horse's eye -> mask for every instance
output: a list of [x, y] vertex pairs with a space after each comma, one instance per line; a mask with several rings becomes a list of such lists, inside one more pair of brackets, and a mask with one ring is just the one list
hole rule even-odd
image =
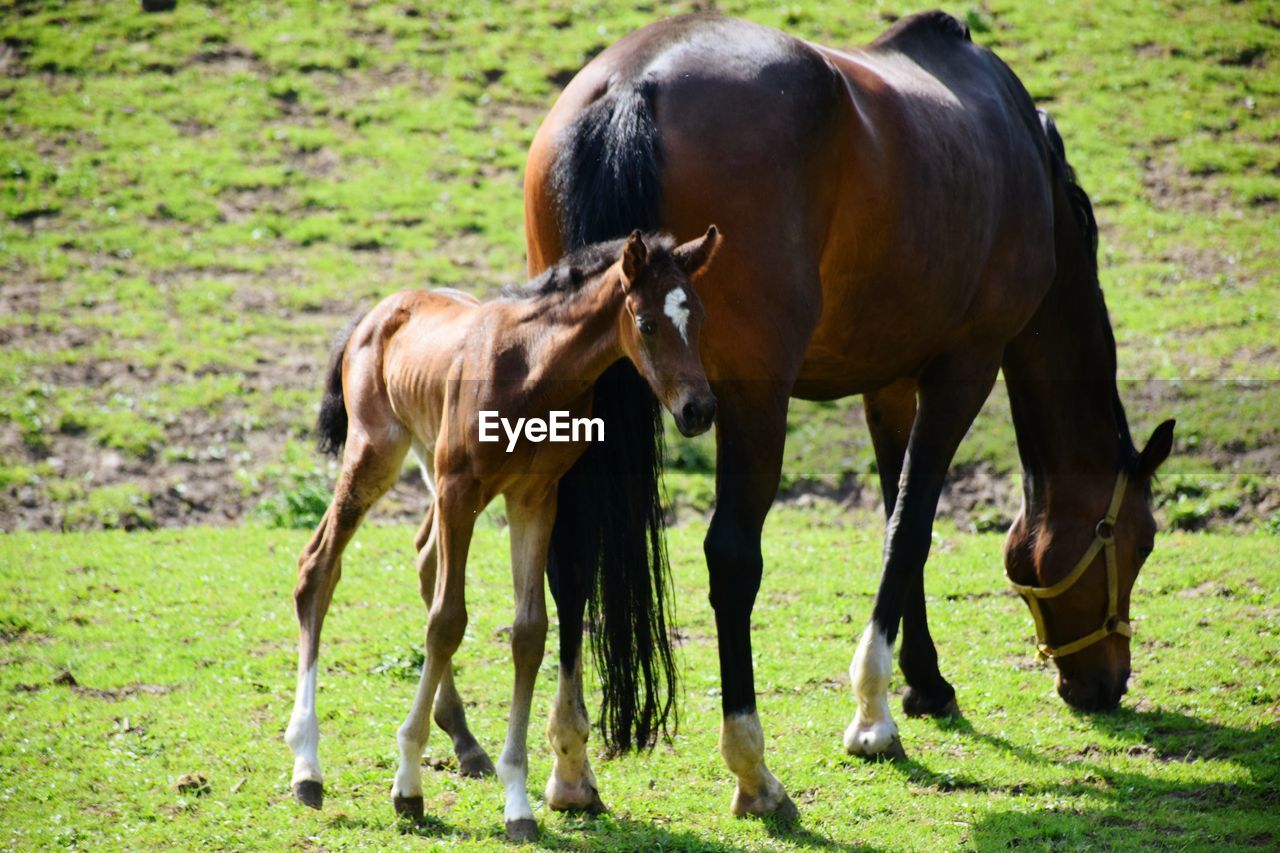
[[651, 318], [645, 317], [638, 317], [636, 322], [639, 330], [642, 335], [651, 336], [655, 334], [657, 330], [657, 326]]

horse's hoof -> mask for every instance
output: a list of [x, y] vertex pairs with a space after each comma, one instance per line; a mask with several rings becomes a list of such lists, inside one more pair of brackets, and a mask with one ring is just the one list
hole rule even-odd
[[495, 768], [490, 758], [482, 748], [458, 757], [459, 766], [458, 770], [459, 776], [475, 779], [493, 777], [496, 773]]
[[873, 763], [886, 761], [899, 762], [907, 760], [907, 756], [899, 737], [896, 733], [882, 750], [857, 753], [866, 760]]
[[560, 782], [554, 775], [549, 779], [545, 795], [546, 804], [554, 811], [599, 815], [608, 812], [607, 808], [601, 799], [595, 786], [584, 780], [571, 787]]
[[305, 780], [293, 784], [293, 793], [296, 800], [303, 805], [316, 810], [321, 809], [323, 804], [323, 786], [321, 782], [310, 780]]
[[859, 755], [874, 761], [886, 760], [901, 761], [907, 758], [895, 725], [890, 722], [875, 723], [865, 727], [858, 727], [856, 720], [846, 731], [844, 737], [844, 745], [847, 753], [851, 755]]
[[536, 820], [529, 818], [506, 821], [506, 833], [509, 840], [516, 843], [534, 842], [540, 839], [540, 833]]
[[927, 716], [937, 718], [960, 717], [961, 713], [953, 689], [949, 688], [945, 691], [937, 691], [931, 694], [908, 687], [903, 696], [902, 705], [904, 713], [910, 717], [923, 717]]
[[393, 795], [393, 805], [396, 815], [417, 822], [421, 821], [424, 815], [424, 804], [422, 796], [403, 797], [398, 795]]
[[731, 808], [732, 814], [736, 817], [751, 817], [770, 818], [782, 823], [791, 823], [798, 819], [800, 813], [794, 803], [776, 779], [768, 785], [767, 789], [754, 795], [745, 795], [740, 786], [736, 786]]
[[591, 800], [583, 810], [586, 813], [590, 815], [600, 815], [608, 812], [608, 809], [601, 799], [598, 793], [593, 789], [591, 795]]
[[780, 823], [788, 825], [793, 824], [799, 820], [799, 811], [797, 807], [790, 797], [784, 793], [783, 798], [776, 806], [772, 813], [772, 818]]

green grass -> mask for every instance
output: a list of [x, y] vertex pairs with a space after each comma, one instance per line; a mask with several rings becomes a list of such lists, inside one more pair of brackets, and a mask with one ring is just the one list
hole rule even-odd
[[[696, 6], [524, 0], [509, 3], [387, 4], [180, 2], [174, 13], [146, 15], [133, 5], [51, 0], [18, 4], [0, 22], [5, 74], [0, 80], [0, 299], [0, 481], [24, 483], [0, 491], [0, 513], [13, 513], [33, 498], [55, 525], [73, 526], [58, 495], [129, 484], [159, 495], [190, 471], [165, 466], [174, 451], [232, 492], [244, 476], [266, 493], [287, 491], [300, 473], [283, 469], [288, 442], [306, 432], [327, 340], [354, 309], [399, 286], [453, 285], [483, 294], [522, 275], [521, 171], [529, 140], [566, 78], [600, 49], [656, 17]], [[976, 40], [997, 50], [1056, 118], [1081, 179], [1095, 200], [1102, 231], [1101, 268], [1119, 343], [1124, 395], [1139, 438], [1167, 415], [1179, 417], [1178, 447], [1168, 471], [1201, 480], [1230, 497], [1194, 524], [1264, 526], [1279, 494], [1280, 368], [1273, 354], [1280, 304], [1276, 242], [1279, 193], [1280, 31], [1266, 2], [1037, 3], [1023, 0], [947, 5], [970, 23]], [[783, 486], [874, 485], [874, 464], [856, 401], [794, 406]], [[912, 8], [882, 1], [775, 4], [740, 0], [717, 7], [831, 45], [857, 46]], [[1004, 478], [1018, 467], [1006, 401], [998, 390], [958, 455], [959, 464]], [[706, 487], [676, 479], [678, 496], [705, 510]], [[708, 451], [676, 448], [690, 471]], [[107, 452], [126, 462], [106, 471], [93, 462]]]
[[[649, 755], [594, 762], [610, 815], [594, 819], [551, 814], [540, 801], [551, 757], [543, 734], [556, 668], [549, 653], [540, 672], [531, 735], [531, 793], [547, 847], [744, 849], [864, 846], [883, 849], [1043, 847], [1273, 848], [1280, 838], [1276, 793], [1280, 786], [1280, 571], [1268, 536], [1177, 535], [1164, 539], [1137, 584], [1133, 684], [1118, 713], [1103, 715], [1073, 713], [1053, 694], [1051, 670], [1033, 658], [1030, 617], [1000, 579], [1000, 536], [938, 531], [930, 566], [931, 627], [966, 716], [954, 722], [900, 719], [908, 762], [874, 765], [844, 756], [839, 738], [853, 711], [846, 672], [855, 637], [868, 614], [880, 553], [880, 524], [785, 508], [772, 517], [765, 540], [767, 575], [754, 618], [757, 679], [768, 761], [802, 809], [798, 829], [728, 816], [731, 782], [716, 750], [719, 678], [697, 523], [672, 532], [684, 687], [680, 735]], [[291, 758], [281, 739], [292, 702], [294, 661], [293, 562], [306, 534], [262, 529], [0, 536], [0, 714], [0, 846], [106, 848], [408, 848], [431, 844], [501, 845], [502, 792], [497, 781], [465, 781], [444, 770], [424, 774], [428, 822], [413, 830], [396, 824], [388, 795], [396, 755], [394, 732], [410, 705], [423, 618], [412, 569], [410, 528], [372, 526], [356, 537], [325, 629], [319, 702], [328, 799], [320, 814], [296, 806], [288, 793]], [[455, 664], [470, 721], [483, 745], [496, 756], [503, 736], [511, 675], [507, 634], [512, 609], [505, 532], [487, 521], [476, 537], [468, 572], [471, 622]], [[179, 776], [199, 772], [211, 789], [202, 795], [174, 790]], [[437, 729], [427, 749], [428, 760], [448, 757], [448, 740]], [[54, 683], [69, 671], [80, 686]]]

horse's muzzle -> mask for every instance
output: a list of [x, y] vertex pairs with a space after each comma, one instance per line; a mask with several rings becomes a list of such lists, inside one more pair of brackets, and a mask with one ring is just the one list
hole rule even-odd
[[1057, 686], [1058, 693], [1067, 704], [1081, 711], [1111, 711], [1118, 707], [1122, 696], [1127, 692], [1127, 683], [1131, 673], [1126, 669], [1114, 675], [1109, 674], [1091, 678], [1059, 678]]
[[708, 395], [700, 397], [688, 396], [673, 413], [678, 428], [685, 437], [692, 437], [704, 433], [710, 428], [714, 421], [716, 410], [716, 401], [714, 396]]

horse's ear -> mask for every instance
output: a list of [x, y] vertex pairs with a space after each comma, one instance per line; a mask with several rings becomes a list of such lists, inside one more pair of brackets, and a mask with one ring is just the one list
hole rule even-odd
[[1160, 424], [1153, 432], [1146, 445], [1140, 455], [1137, 468], [1138, 475], [1144, 479], [1150, 479], [1155, 473], [1158, 467], [1165, 461], [1172, 451], [1174, 435], [1175, 420], [1169, 419]]
[[676, 260], [691, 282], [703, 273], [724, 240], [714, 223], [708, 229], [704, 236], [684, 244], [676, 248], [673, 253]]
[[629, 292], [633, 283], [638, 279], [648, 260], [648, 250], [642, 238], [641, 231], [637, 229], [632, 232], [623, 248], [621, 257], [622, 273], [622, 288], [624, 292]]

